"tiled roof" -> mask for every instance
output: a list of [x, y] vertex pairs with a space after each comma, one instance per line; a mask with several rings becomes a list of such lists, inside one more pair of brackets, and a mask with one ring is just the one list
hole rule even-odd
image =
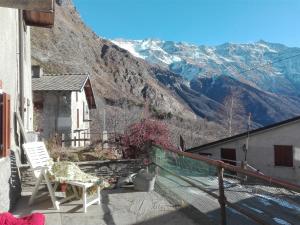
[[39, 78], [32, 78], [32, 87], [33, 91], [81, 91], [90, 75], [86, 74], [47, 74], [45, 75], [44, 75]]

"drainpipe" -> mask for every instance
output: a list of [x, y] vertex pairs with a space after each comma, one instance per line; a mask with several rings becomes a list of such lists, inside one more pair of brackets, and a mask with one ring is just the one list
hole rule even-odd
[[[24, 31], [23, 18], [23, 14], [22, 10], [18, 10], [19, 20], [18, 26], [19, 30], [18, 29], [19, 33], [19, 81], [20, 81], [19, 85], [20, 95], [19, 104], [19, 108], [21, 119], [24, 127], [24, 107], [25, 103], [24, 102], [24, 95], [25, 97], [24, 90]], [[23, 149], [22, 151], [21, 149], [21, 159], [22, 163], [25, 163], [26, 160]], [[21, 145], [23, 142], [23, 138], [21, 134], [20, 139]]]

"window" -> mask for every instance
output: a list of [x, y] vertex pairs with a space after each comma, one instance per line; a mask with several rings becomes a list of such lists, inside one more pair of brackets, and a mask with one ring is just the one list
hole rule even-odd
[[227, 148], [221, 148], [221, 160], [226, 163], [233, 165], [236, 165], [236, 151], [235, 149]]
[[89, 121], [89, 109], [87, 103], [86, 105], [84, 101], [83, 104], [83, 121]]
[[79, 109], [77, 109], [77, 128], [79, 128], [80, 124], [79, 117], [80, 119], [79, 114]]
[[10, 97], [8, 94], [4, 93], [2, 94], [0, 94], [0, 128], [1, 132], [0, 137], [0, 157], [5, 157], [9, 156], [10, 150], [10, 104]]
[[274, 148], [274, 160], [275, 166], [282, 166], [289, 167], [293, 167], [293, 146], [283, 145], [275, 145]]
[[78, 102], [78, 92], [76, 92], [76, 102]]

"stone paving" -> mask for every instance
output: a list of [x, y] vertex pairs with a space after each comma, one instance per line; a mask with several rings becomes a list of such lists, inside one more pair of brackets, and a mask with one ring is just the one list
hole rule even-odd
[[174, 206], [166, 200], [166, 199], [156, 192], [136, 192], [131, 189], [125, 188], [120, 189], [108, 190], [102, 191], [102, 198], [101, 205], [94, 205], [89, 207], [87, 213], [82, 213], [82, 206], [80, 201], [72, 201], [62, 205], [60, 211], [53, 210], [50, 199], [47, 196], [31, 206], [28, 206], [28, 202], [30, 195], [25, 194], [19, 202], [14, 212], [14, 215], [21, 216], [34, 212], [40, 212], [45, 214], [46, 218], [46, 225], [151, 225], [161, 224], [166, 225], [186, 225], [205, 224], [194, 218], [188, 217], [184, 212], [184, 208]]

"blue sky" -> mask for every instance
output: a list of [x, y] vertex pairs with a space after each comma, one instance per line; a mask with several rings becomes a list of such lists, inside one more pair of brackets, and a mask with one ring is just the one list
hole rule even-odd
[[73, 0], [84, 21], [90, 27], [100, 36], [111, 39], [119, 38], [130, 39], [135, 39], [156, 38], [164, 40], [181, 41], [198, 44], [215, 45], [227, 42], [240, 43], [245, 43], [257, 41], [261, 39], [267, 41], [281, 43], [291, 46], [296, 46], [300, 47], [300, 0]]

